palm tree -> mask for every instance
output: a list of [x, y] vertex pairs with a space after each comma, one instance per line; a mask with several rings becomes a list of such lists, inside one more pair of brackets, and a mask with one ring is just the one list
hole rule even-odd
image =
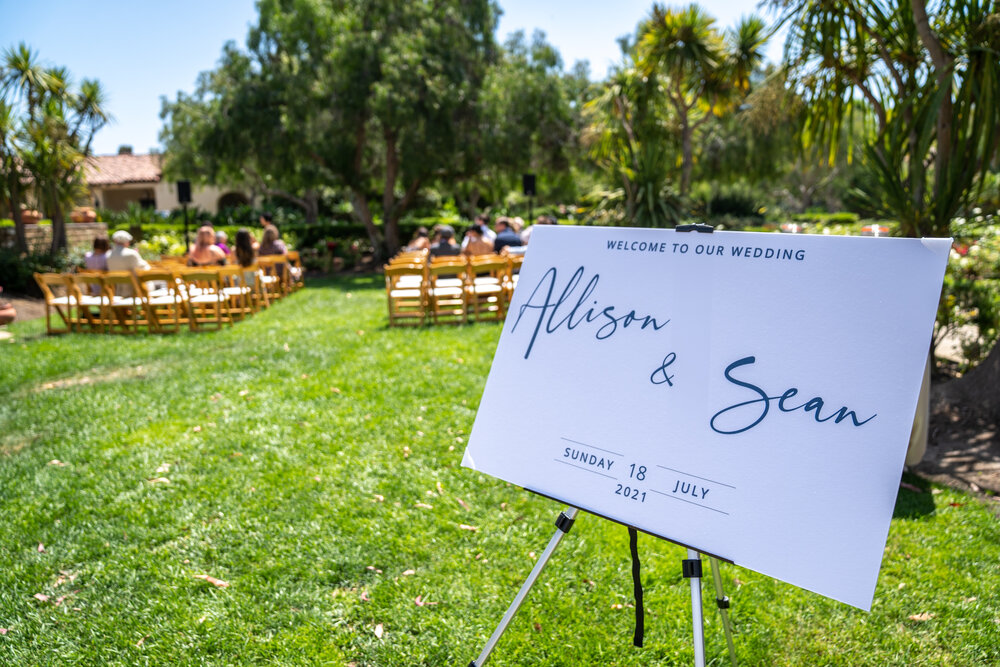
[[[23, 163], [18, 142], [20, 135], [20, 123], [13, 106], [0, 97], [0, 204], [7, 203], [15, 222], [16, 248], [19, 252], [27, 252], [27, 246], [24, 224], [21, 215], [21, 207], [24, 191]], [[0, 214], [4, 211], [0, 206]]]
[[622, 188], [597, 193], [602, 200], [598, 205], [599, 210], [620, 202], [624, 221], [634, 226], [659, 227], [675, 224], [680, 216], [679, 204], [670, 190], [670, 170], [674, 146], [661, 111], [663, 107], [662, 90], [655, 78], [651, 79], [634, 67], [623, 66], [612, 73], [599, 95], [585, 105], [584, 115], [588, 123], [582, 139], [592, 157]]
[[875, 177], [877, 188], [867, 193], [873, 207], [898, 220], [904, 236], [948, 236], [950, 223], [996, 155], [1000, 133], [1000, 25], [993, 2], [966, 0], [940, 5], [932, 26], [924, 0], [851, 0], [817, 3], [810, 0], [777, 0], [791, 26], [786, 52], [808, 107], [805, 139], [828, 146], [833, 155], [841, 126], [852, 121], [854, 108], [864, 109], [872, 125], [865, 148], [866, 164]]
[[27, 250], [24, 224], [21, 215], [21, 209], [24, 193], [23, 157], [17, 143], [18, 139], [23, 137], [23, 122], [16, 111], [21, 107], [30, 118], [40, 102], [40, 96], [47, 82], [47, 76], [39, 64], [37, 54], [22, 42], [16, 47], [5, 50], [0, 61], [0, 122], [2, 126], [0, 132], [0, 157], [3, 161], [2, 169], [7, 198], [11, 206], [11, 213], [14, 220], [18, 251], [23, 252]]
[[[839, 128], [853, 118], [853, 109], [861, 107], [867, 114], [872, 126], [865, 148], [866, 165], [874, 175], [877, 187], [867, 193], [870, 203], [898, 221], [904, 236], [949, 236], [951, 219], [962, 209], [997, 158], [1000, 139], [1000, 26], [995, 1], [965, 0], [938, 4], [932, 24], [924, 0], [841, 0], [833, 3], [808, 0], [773, 0], [792, 25], [785, 55], [797, 72], [808, 110], [807, 138], [835, 148]], [[960, 405], [963, 415], [1000, 424], [1000, 402], [995, 388], [1000, 380], [1000, 345], [995, 345], [986, 359], [973, 371], [946, 384], [938, 393], [941, 406]]]
[[[0, 71], [0, 91], [6, 115], [0, 114], [0, 156], [4, 159], [3, 170], [9, 198], [12, 202], [19, 240], [23, 247], [23, 225], [20, 218], [21, 164], [30, 176], [36, 198], [52, 221], [52, 237], [51, 252], [56, 253], [65, 249], [66, 243], [64, 207], [72, 203], [82, 192], [82, 170], [85, 158], [89, 156], [94, 134], [111, 120], [105, 106], [105, 94], [96, 80], [83, 80], [79, 92], [73, 91], [71, 75], [64, 67], [42, 69], [35, 53], [23, 43], [4, 52], [3, 67]], [[16, 109], [23, 110], [22, 120], [17, 123]], [[14, 145], [19, 136], [21, 145]]]
[[636, 59], [647, 77], [661, 76], [668, 102], [673, 111], [681, 146], [681, 168], [680, 191], [683, 197], [689, 192], [694, 161], [694, 140], [696, 133], [712, 119], [733, 108], [749, 89], [750, 74], [763, 61], [763, 50], [768, 38], [763, 20], [753, 16], [742, 19], [739, 25], [725, 36], [714, 28], [715, 20], [697, 5], [693, 4], [679, 10], [667, 9], [660, 5], [654, 5], [650, 17], [641, 25]]

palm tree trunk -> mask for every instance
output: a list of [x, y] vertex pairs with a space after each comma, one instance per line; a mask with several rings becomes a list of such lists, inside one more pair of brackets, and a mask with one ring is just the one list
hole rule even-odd
[[62, 207], [58, 200], [58, 196], [53, 185], [49, 194], [49, 203], [46, 208], [51, 220], [51, 227], [52, 235], [50, 251], [53, 256], [66, 250], [67, 246], [67, 242], [65, 224]]
[[21, 196], [20, 185], [15, 174], [8, 182], [10, 195], [9, 200], [11, 207], [11, 214], [15, 224], [16, 247], [17, 253], [26, 253], [28, 249], [27, 246], [26, 231], [22, 216], [21, 205]]
[[694, 128], [689, 125], [685, 120], [682, 121], [681, 129], [682, 133], [682, 165], [680, 187], [680, 194], [682, 198], [686, 197], [689, 190], [693, 168], [693, 140]]

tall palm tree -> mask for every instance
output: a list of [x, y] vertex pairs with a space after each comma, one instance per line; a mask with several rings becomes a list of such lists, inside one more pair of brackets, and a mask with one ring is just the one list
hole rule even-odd
[[774, 0], [791, 24], [786, 56], [796, 73], [809, 112], [805, 139], [828, 146], [832, 156], [842, 124], [851, 122], [855, 108], [863, 108], [871, 120], [871, 131], [865, 147], [866, 163], [878, 186], [868, 194], [871, 205], [898, 220], [905, 236], [948, 236], [950, 221], [967, 201], [975, 185], [996, 157], [1000, 132], [1000, 30], [995, 1], [963, 0], [939, 5], [932, 24], [928, 16], [925, 0], [848, 0], [818, 3], [811, 0]]
[[[4, 164], [2, 168], [6, 183], [7, 196], [11, 206], [11, 213], [14, 220], [18, 251], [23, 252], [27, 250], [25, 230], [21, 210], [24, 194], [23, 183], [24, 179], [21, 149], [15, 144], [24, 134], [23, 118], [32, 116], [40, 103], [41, 96], [47, 83], [47, 75], [39, 63], [37, 54], [22, 42], [17, 46], [5, 50], [0, 58], [0, 102], [4, 107], [4, 126], [0, 143]], [[19, 115], [18, 110], [24, 111], [24, 116]]]
[[23, 248], [23, 225], [20, 218], [21, 166], [28, 172], [36, 198], [52, 222], [52, 253], [66, 249], [65, 210], [82, 192], [82, 171], [85, 158], [89, 156], [94, 134], [111, 120], [107, 110], [105, 94], [97, 80], [84, 80], [78, 92], [74, 90], [70, 73], [63, 67], [43, 69], [35, 53], [23, 43], [4, 52], [0, 78], [0, 99], [7, 110], [7, 122], [0, 127], [0, 152], [8, 195], [12, 200], [19, 241]]
[[[27, 244], [24, 225], [21, 215], [21, 206], [24, 194], [23, 160], [21, 155], [19, 143], [21, 128], [19, 120], [13, 106], [0, 97], [0, 204], [8, 204], [12, 217], [15, 222], [16, 248], [19, 252], [26, 252]], [[4, 208], [0, 206], [0, 214], [4, 213]]]
[[733, 108], [749, 89], [750, 74], [763, 60], [763, 50], [768, 38], [764, 22], [755, 16], [747, 17], [726, 37], [714, 27], [715, 20], [695, 3], [677, 10], [654, 4], [650, 17], [641, 25], [636, 61], [647, 76], [659, 76], [674, 114], [681, 146], [681, 168], [680, 191], [683, 197], [689, 192], [694, 162], [694, 139], [699, 130], [712, 119]]
[[676, 223], [680, 215], [678, 202], [670, 192], [670, 178], [671, 156], [674, 146], [661, 111], [663, 107], [662, 88], [636, 68], [625, 66], [613, 72], [599, 95], [585, 105], [584, 112], [587, 124], [583, 139], [591, 157], [610, 174], [614, 182], [621, 184], [621, 189], [602, 194], [603, 199], [621, 203], [624, 221], [633, 226], [661, 227]]

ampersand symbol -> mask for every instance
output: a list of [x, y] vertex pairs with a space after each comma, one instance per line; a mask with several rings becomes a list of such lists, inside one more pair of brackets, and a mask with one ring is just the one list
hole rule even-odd
[[676, 353], [670, 352], [663, 360], [662, 364], [653, 371], [650, 377], [650, 381], [655, 385], [660, 385], [665, 383], [669, 386], [673, 386], [672, 380], [674, 376], [672, 375], [668, 375], [666, 369], [676, 360]]

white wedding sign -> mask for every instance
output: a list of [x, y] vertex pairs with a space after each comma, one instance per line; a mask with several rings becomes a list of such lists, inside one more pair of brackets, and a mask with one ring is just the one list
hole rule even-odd
[[950, 245], [950, 239], [901, 239], [608, 228], [537, 227], [534, 231], [462, 464], [553, 498], [866, 610], [870, 608], [916, 406]]

